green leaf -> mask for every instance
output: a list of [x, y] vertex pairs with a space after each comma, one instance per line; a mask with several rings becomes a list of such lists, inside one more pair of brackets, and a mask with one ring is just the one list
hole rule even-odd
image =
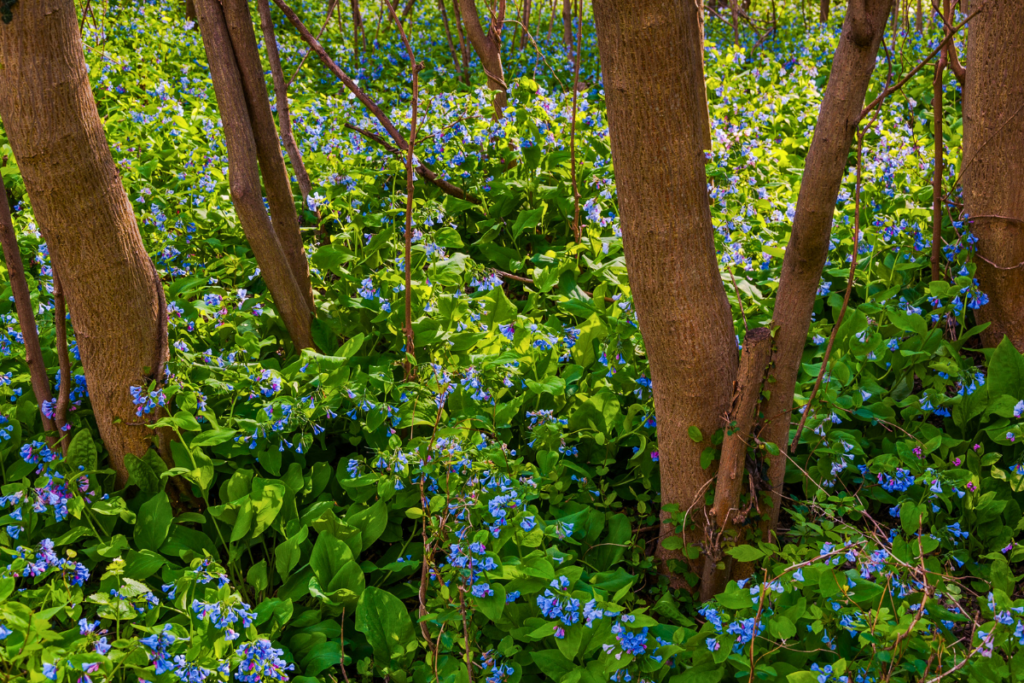
[[300, 559], [301, 555], [300, 545], [305, 541], [308, 535], [308, 527], [302, 526], [298, 533], [284, 542], [279, 544], [274, 551], [275, 567], [283, 580], [287, 580], [290, 575], [292, 570], [296, 567]]
[[706, 664], [688, 669], [684, 673], [673, 676], [668, 683], [718, 683], [721, 679], [725, 671], [724, 668], [714, 664]]
[[351, 550], [345, 542], [328, 533], [318, 533], [310, 558], [310, 565], [321, 586], [328, 587], [335, 576], [339, 574], [344, 564], [354, 559]]
[[387, 526], [387, 508], [384, 500], [379, 500], [373, 505], [350, 516], [344, 520], [350, 525], [362, 531], [363, 547], [368, 547], [379, 538]]
[[995, 397], [1002, 395], [1008, 395], [1017, 398], [1024, 397], [1024, 361], [1009, 339], [1005, 336], [991, 356], [988, 367], [987, 384], [990, 396]]
[[455, 229], [448, 227], [444, 227], [435, 231], [433, 235], [434, 242], [439, 246], [450, 248], [463, 248], [464, 244], [459, 234]]
[[164, 465], [154, 451], [148, 451], [146, 455], [141, 458], [128, 454], [124, 457], [124, 462], [129, 475], [129, 484], [137, 485], [143, 493], [152, 494], [158, 491], [163, 487], [159, 474], [167, 468], [154, 469], [154, 459]]
[[565, 390], [565, 381], [556, 375], [550, 375], [537, 382], [529, 379], [525, 380], [528, 388], [534, 393], [539, 395], [544, 393], [548, 393], [554, 396], [559, 396], [563, 394]]
[[140, 548], [157, 551], [162, 546], [167, 537], [173, 517], [173, 512], [167, 494], [161, 491], [141, 505], [139, 510], [137, 522], [134, 528], [134, 537], [137, 544]]
[[749, 545], [740, 545], [726, 550], [726, 553], [741, 562], [754, 562], [764, 557], [766, 553]]
[[356, 609], [356, 630], [364, 634], [373, 651], [375, 664], [379, 667], [389, 666], [405, 658], [406, 653], [414, 651], [418, 644], [412, 620], [406, 607], [397, 597], [386, 591], [370, 585], [363, 592], [358, 601]]
[[218, 445], [226, 442], [232, 439], [238, 433], [234, 430], [228, 429], [214, 429], [214, 430], [203, 432], [197, 435], [191, 442], [190, 447], [208, 447]]
[[808, 671], [799, 671], [797, 672], [793, 672], [787, 675], [787, 679], [788, 683], [818, 683], [818, 678], [816, 673]]
[[572, 661], [567, 658], [557, 649], [547, 649], [549, 650], [530, 651], [530, 656], [534, 662], [546, 676], [550, 680], [558, 680], [563, 676], [574, 668]]
[[483, 598], [474, 598], [478, 609], [482, 613], [492, 622], [496, 623], [500, 621], [506, 602], [506, 592], [503, 585], [496, 583], [491, 583], [489, 587], [493, 590], [493, 595]]
[[269, 584], [267, 573], [267, 565], [265, 560], [261, 560], [250, 567], [246, 575], [247, 582], [257, 591], [265, 591]]
[[797, 631], [796, 627], [791, 620], [784, 616], [780, 615], [775, 615], [769, 622], [769, 629], [773, 635], [782, 640], [787, 640], [793, 637]]
[[98, 467], [98, 455], [96, 446], [88, 429], [84, 429], [77, 432], [69, 444], [66, 460], [73, 470], [83, 469], [88, 472], [96, 471]]
[[268, 480], [257, 477], [253, 481], [253, 489], [250, 496], [254, 513], [254, 519], [252, 531], [252, 539], [257, 538], [271, 525], [283, 508], [285, 497], [287, 492], [285, 484], [278, 480]]
[[192, 414], [182, 411], [180, 411], [171, 418], [174, 425], [183, 430], [199, 432], [203, 429]]
[[690, 425], [687, 430], [688, 434], [692, 441], [696, 443], [701, 443], [704, 439], [701, 431], [696, 425]]
[[521, 212], [517, 218], [511, 229], [513, 239], [517, 238], [524, 230], [535, 227], [540, 223], [545, 208], [541, 207]]

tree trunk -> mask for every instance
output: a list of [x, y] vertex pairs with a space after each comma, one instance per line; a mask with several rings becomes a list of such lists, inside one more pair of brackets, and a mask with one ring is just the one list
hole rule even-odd
[[694, 41], [687, 41], [683, 48], [689, 52], [683, 59], [689, 71], [688, 77], [691, 82], [699, 83], [700, 87], [697, 95], [700, 99], [699, 108], [702, 112], [699, 120], [703, 149], [707, 151], [712, 150], [712, 144], [709, 105], [706, 83], [704, 77], [704, 43], [705, 36], [703, 8], [702, 4], [685, 2], [683, 9], [684, 19], [689, 27], [697, 32], [698, 40]]
[[819, 13], [819, 23], [827, 23], [829, 19], [830, 11], [830, 0], [820, 0]]
[[[25, 275], [22, 259], [14, 228], [6, 189], [0, 176], [0, 239], [25, 350], [25, 361], [29, 371], [31, 386], [39, 408], [43, 429], [47, 432], [56, 433], [57, 427], [53, 419], [47, 415], [48, 410], [47, 405], [52, 405], [53, 398], [46, 366], [42, 354], [30, 293]], [[52, 448], [56, 443], [56, 437], [46, 439]], [[68, 383], [69, 379], [65, 376], [64, 381]]]
[[229, 180], [232, 200], [244, 232], [294, 345], [298, 348], [312, 347], [311, 326], [311, 308], [281, 244], [263, 204], [257, 157], [259, 146], [255, 138], [243, 86], [243, 82], [222, 8], [217, 0], [196, 0], [200, 26], [223, 124], [229, 164]]
[[185, 15], [188, 20], [196, 21], [197, 17], [194, 0], [185, 0]]
[[566, 47], [573, 48], [574, 43], [571, 0], [562, 0], [562, 8], [561, 12], [563, 27], [563, 41]]
[[353, 33], [354, 53], [358, 62], [359, 46], [360, 40], [365, 48], [365, 33], [364, 24], [359, 4], [359, 0], [351, 0], [350, 4], [354, 28]]
[[971, 22], [967, 48], [968, 70], [964, 95], [964, 121], [963, 176], [964, 204], [978, 242], [977, 275], [982, 291], [989, 295], [989, 303], [976, 310], [977, 320], [993, 324], [981, 335], [985, 346], [995, 346], [1007, 335], [1018, 350], [1024, 350], [1024, 196], [1024, 45], [1024, 4], [1016, 0], [992, 0]]
[[[507, 86], [505, 82], [500, 53], [502, 24], [504, 19], [503, 12], [499, 11], [497, 18], [489, 21], [489, 30], [485, 33], [482, 27], [474, 0], [457, 0], [457, 6], [469, 41], [480, 58], [487, 78], [487, 86], [495, 92], [494, 105], [495, 118], [499, 118], [507, 103]], [[504, 8], [504, 1], [499, 6]]]
[[463, 24], [460, 11], [458, 5], [459, 0], [451, 0], [452, 4], [454, 18], [457, 31], [458, 43], [459, 50], [462, 58], [462, 80], [468, 85], [470, 81], [469, 67], [470, 57], [469, 45], [464, 34]]
[[739, 17], [738, 4], [737, 0], [729, 0], [730, 17], [733, 34], [734, 45], [738, 44], [740, 39], [739, 34]]
[[[278, 50], [271, 12], [268, 0], [257, 0], [261, 22], [261, 26], [273, 80], [281, 138], [296, 176], [302, 198], [303, 207], [309, 208], [309, 197], [312, 192], [310, 179], [294, 137], [291, 121], [287, 90]], [[308, 279], [308, 266], [306, 274]]]
[[806, 341], [816, 292], [827, 255], [834, 212], [841, 182], [848, 165], [848, 155], [862, 111], [864, 101], [891, 6], [890, 0], [851, 0], [806, 161], [790, 240], [786, 249], [774, 311], [772, 326], [777, 329], [773, 359], [775, 379], [765, 413], [766, 422], [760, 439], [778, 446], [780, 453], [770, 459], [769, 477], [773, 495], [770, 526], [775, 527], [779, 514], [795, 386]]
[[264, 73], [257, 46], [252, 17], [246, 0], [222, 0], [225, 20], [241, 78], [257, 151], [257, 156], [270, 211], [273, 226], [293, 274], [311, 312], [314, 307], [309, 271], [289, 177], [281, 151], [281, 145], [269, 102]]
[[[676, 533], [668, 505], [687, 515], [684, 541], [692, 545], [703, 539], [703, 495], [711, 475], [701, 467], [701, 451], [712, 445], [712, 435], [724, 425], [723, 418], [730, 406], [737, 364], [737, 351], [730, 308], [719, 273], [710, 218], [701, 127], [703, 79], [695, 82], [692, 44], [700, 40], [697, 28], [683, 9], [691, 5], [670, 0], [636, 0], [628, 4], [614, 0], [593, 1], [606, 94], [627, 264], [637, 315], [650, 365], [658, 427], [662, 491], [662, 539]], [[659, 547], [659, 557], [682, 560], [682, 554]], [[690, 438], [688, 430], [695, 426], [703, 434], [699, 443]], [[699, 574], [700, 562], [694, 559], [689, 566]]]
[[916, 13], [916, 29], [919, 34], [923, 32], [923, 0], [917, 0]]
[[167, 357], [166, 311], [162, 305], [162, 284], [147, 254], [127, 196], [110, 152], [90, 85], [73, 0], [36, 0], [15, 5], [13, 22], [0, 25], [0, 61], [4, 66], [3, 86], [0, 90], [0, 114], [30, 197], [37, 222], [49, 247], [54, 270], [62, 279], [88, 383], [92, 407], [120, 487], [128, 481], [124, 457], [141, 456], [150, 448], [153, 432], [136, 418], [129, 387], [149, 384], [161, 372]]
[[519, 45], [520, 49], [526, 48], [528, 40], [532, 11], [532, 0], [525, 0], [524, 5], [521, 22], [522, 24], [522, 34], [520, 37]]

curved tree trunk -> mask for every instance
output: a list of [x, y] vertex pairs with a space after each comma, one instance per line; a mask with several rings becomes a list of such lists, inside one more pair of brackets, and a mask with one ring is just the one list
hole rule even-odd
[[1017, 0], [991, 0], [987, 7], [971, 21], [967, 49], [968, 68], [964, 96], [963, 190], [965, 208], [978, 241], [977, 275], [982, 291], [989, 295], [989, 302], [976, 311], [977, 320], [993, 324], [981, 335], [986, 346], [995, 346], [1007, 335], [1018, 350], [1024, 350], [1024, 185], [1024, 32], [1024, 4]]
[[257, 46], [252, 19], [246, 0], [222, 0], [225, 20], [241, 78], [256, 146], [257, 156], [270, 210], [273, 227], [294, 276], [311, 311], [314, 307], [310, 279], [308, 262], [306, 258], [289, 177], [281, 152], [281, 145], [269, 102], [264, 73]]
[[772, 326], [777, 329], [775, 351], [773, 355], [774, 377], [770, 398], [764, 411], [766, 421], [760, 439], [778, 446], [780, 453], [771, 459], [769, 474], [773, 497], [770, 525], [774, 529], [778, 519], [784, 478], [795, 387], [806, 342], [814, 301], [828, 250], [832, 223], [841, 182], [847, 168], [849, 154], [891, 6], [891, 0], [851, 0], [805, 165], [790, 240], [786, 249], [774, 311]]
[[243, 230], [294, 345], [298, 348], [312, 347], [311, 326], [311, 309], [264, 207], [257, 163], [258, 146], [254, 136], [240, 72], [223, 12], [218, 0], [196, 0], [200, 27], [223, 125], [228, 154], [231, 197]]
[[0, 61], [4, 65], [3, 86], [0, 90], [0, 113], [31, 200], [36, 219], [49, 248], [54, 270], [61, 278], [71, 312], [97, 424], [120, 486], [128, 480], [124, 457], [141, 456], [150, 448], [153, 432], [136, 419], [129, 387], [149, 384], [162, 368], [167, 356], [166, 313], [162, 306], [162, 286], [142, 241], [129, 200], [116, 169], [91, 90], [73, 0], [38, 0], [16, 4], [12, 23], [0, 25]]
[[[593, 1], [607, 103], [626, 258], [638, 319], [650, 364], [657, 418], [663, 506], [677, 506], [680, 513], [689, 513], [685, 540], [691, 544], [703, 540], [703, 494], [712, 474], [701, 468], [701, 450], [712, 445], [712, 435], [724, 425], [723, 417], [729, 409], [738, 360], [731, 311], [719, 273], [709, 209], [701, 125], [703, 80], [692, 80], [693, 65], [678, 56], [693, 59], [688, 44], [699, 40], [697, 27], [676, 0]], [[668, 510], [662, 509], [662, 538], [676, 533]], [[690, 427], [698, 427], [703, 437], [699, 444], [687, 434]], [[659, 549], [661, 559], [682, 559], [682, 554]], [[696, 574], [701, 570], [696, 559], [690, 565]]]
[[500, 2], [500, 9], [496, 19], [490, 20], [488, 31], [485, 33], [480, 22], [475, 0], [457, 0], [457, 6], [469, 41], [480, 58], [487, 77], [487, 86], [495, 92], [494, 103], [495, 117], [499, 117], [507, 104], [507, 86], [505, 82], [500, 50], [502, 25], [504, 20], [504, 2]]
[[574, 44], [574, 37], [572, 17], [572, 0], [562, 0], [562, 8], [561, 12], [563, 27], [563, 39], [565, 46], [572, 48]]

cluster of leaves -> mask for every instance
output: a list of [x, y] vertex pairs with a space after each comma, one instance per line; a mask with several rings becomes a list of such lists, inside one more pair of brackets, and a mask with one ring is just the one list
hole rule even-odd
[[[792, 497], [778, 545], [734, 538], [728, 555], [757, 569], [704, 607], [659, 581], [649, 555], [657, 541], [660, 481], [651, 388], [626, 276], [593, 26], [585, 25], [576, 162], [584, 238], [572, 241], [571, 64], [558, 35], [537, 34], [538, 50], [509, 50], [510, 107], [494, 121], [487, 91], [459, 83], [440, 24], [426, 7], [412, 33], [423, 71], [419, 158], [482, 202], [461, 201], [418, 183], [413, 216], [412, 291], [416, 354], [404, 349], [403, 162], [350, 127], [384, 133], [318, 64], [306, 63], [291, 93], [296, 134], [315, 186], [304, 220], [318, 310], [315, 352], [292, 350], [230, 205], [223, 136], [198, 32], [183, 30], [178, 3], [142, 3], [111, 10], [84, 32], [98, 106], [147, 245], [165, 281], [172, 355], [166, 383], [132, 389], [139, 418], [171, 432], [172, 468], [154, 452], [130, 460], [130, 488], [117, 492], [97, 442], [81, 367], [74, 369], [73, 442], [66, 458], [46, 449], [10, 302], [0, 295], [2, 394], [9, 397], [0, 436], [8, 567], [0, 583], [0, 666], [12, 677], [59, 680], [259, 681], [345, 677], [407, 681], [487, 679], [568, 681], [913, 680], [952, 665], [972, 680], [1009, 680], [1019, 670], [1022, 600], [1014, 602], [1024, 481], [1018, 467], [1024, 362], [1011, 345], [979, 350], [972, 312], [984, 300], [972, 278], [970, 235], [959, 221], [946, 220], [950, 280], [927, 283], [930, 156], [925, 77], [916, 78], [867, 133], [855, 290], [788, 480]], [[836, 26], [804, 32], [795, 21], [763, 46], [725, 49], [714, 44], [729, 28], [711, 21], [706, 59], [715, 145], [707, 166], [716, 239], [737, 328], [767, 324], [803, 165], [836, 39]], [[831, 252], [805, 357], [798, 404], [806, 403], [839, 310], [853, 247], [853, 174], [841, 189]], [[398, 124], [409, 123], [408, 60], [386, 23], [356, 59], [343, 36], [325, 37], [330, 48]], [[49, 367], [54, 367], [51, 271], [12, 158], [4, 167]], [[298, 67], [304, 48], [282, 24], [278, 32], [287, 74]], [[962, 124], [946, 125], [952, 174]], [[929, 39], [901, 37], [908, 58]], [[959, 118], [959, 93], [950, 91], [947, 110]]]

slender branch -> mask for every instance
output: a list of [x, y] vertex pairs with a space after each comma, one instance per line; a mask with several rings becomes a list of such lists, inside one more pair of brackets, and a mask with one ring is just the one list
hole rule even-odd
[[304, 207], [311, 210], [317, 215], [318, 224], [320, 220], [320, 209], [309, 207], [309, 197], [312, 191], [310, 179], [294, 137], [287, 91], [273, 24], [269, 0], [258, 0], [258, 7], [266, 52], [272, 75], [275, 94], [281, 139], [286, 150], [298, 183]]
[[576, 156], [576, 120], [578, 108], [579, 78], [582, 47], [582, 3], [579, 8], [577, 20], [578, 20], [577, 45], [574, 51], [574, 81], [573, 88], [570, 151], [573, 198], [574, 200], [574, 211], [573, 222], [571, 227], [576, 245], [581, 242], [582, 234], [580, 223], [580, 194], [578, 188]]
[[[439, 177], [430, 169], [423, 164], [415, 167], [418, 175], [424, 180], [436, 186], [446, 194], [479, 205], [482, 201], [474, 195], [466, 192], [447, 181]], [[393, 146], [382, 137], [372, 132], [346, 122], [345, 127], [381, 145], [389, 153], [399, 155], [402, 151]]]
[[[339, 79], [374, 116], [381, 124], [400, 150], [407, 151], [409, 146], [405, 139], [392, 122], [383, 112], [374, 100], [369, 97], [336, 63], [326, 52], [317, 39], [313, 37], [292, 9], [282, 0], [273, 0], [327, 68]], [[416, 170], [423, 179], [433, 184], [447, 194], [475, 203], [480, 203], [479, 199], [465, 192], [437, 176], [432, 170], [422, 164]]]
[[[291, 89], [298, 75], [301, 71], [311, 51], [307, 50], [294, 70], [287, 83], [285, 90], [286, 94]], [[327, 11], [325, 20], [318, 32], [316, 38], [318, 41], [324, 32], [328, 24], [335, 6], [339, 0], [333, 0]]]
[[404, 247], [404, 271], [405, 277], [404, 308], [405, 320], [404, 331], [406, 342], [404, 368], [404, 374], [407, 381], [415, 378], [415, 371], [409, 359], [415, 352], [415, 342], [412, 324], [412, 257], [411, 253], [414, 200], [414, 150], [416, 142], [419, 88], [419, 80], [418, 76], [421, 66], [416, 59], [415, 52], [393, 7], [390, 0], [384, 0], [391, 17], [396, 26], [409, 58], [412, 83], [412, 92], [410, 134], [406, 165], [406, 201]]
[[902, 79], [894, 85], [887, 88], [880, 94], [868, 105], [861, 111], [860, 120], [865, 117], [890, 95], [900, 89], [941, 51], [945, 49], [947, 43], [951, 41], [954, 35], [972, 19], [984, 10], [986, 6], [982, 6], [970, 15], [962, 22], [955, 27], [953, 31], [949, 32], [944, 40], [940, 44]]
[[[14, 299], [15, 307], [24, 342], [26, 363], [29, 369], [31, 384], [41, 415], [44, 431], [55, 432], [58, 426], [46, 414], [48, 405], [52, 405], [52, 395], [46, 366], [43, 359], [29, 291], [5, 188], [0, 176], [0, 239]], [[52, 448], [55, 444], [57, 439], [47, 437], [47, 441]], [[69, 379], [65, 374], [63, 383], [67, 384]]]
[[852, 257], [847, 284], [841, 309], [833, 326], [818, 375], [789, 449], [790, 453], [795, 453], [802, 432], [811, 411], [811, 407], [822, 382], [837, 333], [840, 327], [851, 296], [858, 259], [858, 252], [860, 233], [860, 200], [862, 176], [862, 158], [865, 129], [861, 128], [858, 134], [857, 167], [856, 174], [854, 232]]

